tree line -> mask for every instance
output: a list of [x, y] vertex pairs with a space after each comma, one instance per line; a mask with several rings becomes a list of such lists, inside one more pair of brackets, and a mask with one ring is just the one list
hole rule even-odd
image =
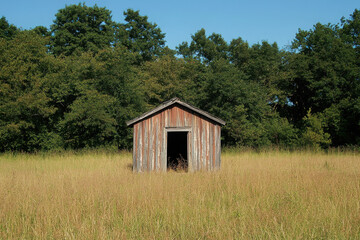
[[270, 146], [296, 148], [302, 147], [323, 148], [360, 144], [360, 11], [355, 9], [349, 18], [342, 18], [338, 24], [315, 24], [312, 29], [298, 31], [289, 49], [281, 51], [276, 43], [263, 42], [251, 45], [240, 37], [228, 42], [218, 33], [207, 34], [204, 28], [193, 34], [190, 42], [183, 42], [173, 50], [166, 46], [165, 35], [158, 26], [136, 11], [129, 9], [124, 12], [125, 19], [122, 24], [112, 20], [111, 11], [102, 7], [80, 4], [67, 6], [58, 11], [51, 27], [38, 26], [30, 30], [22, 30], [11, 24], [3, 16], [0, 20], [0, 151], [28, 151], [106, 147], [116, 147], [120, 149], [132, 148], [132, 130], [126, 127], [125, 122], [175, 96], [228, 122], [222, 129], [222, 145], [231, 146], [266, 147]]

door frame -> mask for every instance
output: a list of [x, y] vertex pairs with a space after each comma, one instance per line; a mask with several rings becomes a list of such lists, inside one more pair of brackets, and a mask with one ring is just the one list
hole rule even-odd
[[190, 136], [192, 131], [192, 127], [165, 127], [165, 143], [164, 156], [165, 162], [164, 160], [165, 166], [164, 171], [167, 171], [167, 161], [168, 153], [167, 155], [168, 141], [168, 133], [171, 132], [186, 132], [187, 134], [187, 155], [188, 167], [188, 171], [191, 171], [192, 173], [192, 160], [190, 154], [190, 146], [191, 148], [190, 140], [191, 140]]

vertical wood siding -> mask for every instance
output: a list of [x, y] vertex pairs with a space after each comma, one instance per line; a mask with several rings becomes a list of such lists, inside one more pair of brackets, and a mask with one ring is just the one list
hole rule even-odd
[[167, 171], [166, 161], [167, 153], [167, 133], [166, 129], [171, 128], [185, 128], [189, 130], [188, 135], [188, 163], [189, 171], [210, 170], [215, 170], [220, 168], [221, 156], [221, 126], [210, 121], [192, 112], [181, 106], [174, 105], [144, 120], [134, 124], [133, 156], [133, 170], [138, 172], [147, 171]]

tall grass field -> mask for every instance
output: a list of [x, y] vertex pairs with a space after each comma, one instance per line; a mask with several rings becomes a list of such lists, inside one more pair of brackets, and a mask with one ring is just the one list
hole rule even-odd
[[0, 154], [0, 239], [360, 239], [360, 154], [353, 152], [332, 153], [290, 152], [275, 151], [256, 153], [251, 151], [239, 153], [225, 152], [222, 156], [221, 170], [216, 172], [202, 172], [192, 173], [178, 172], [156, 173], [133, 173], [131, 168], [132, 156], [127, 152], [87, 151], [75, 153], [71, 152], [38, 154]]

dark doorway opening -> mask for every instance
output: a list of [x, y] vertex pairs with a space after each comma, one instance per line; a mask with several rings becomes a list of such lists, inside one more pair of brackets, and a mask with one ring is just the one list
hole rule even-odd
[[188, 132], [168, 132], [167, 149], [167, 168], [170, 169], [177, 171], [179, 170], [183, 170], [187, 171], [188, 167], [188, 159], [187, 138]]

